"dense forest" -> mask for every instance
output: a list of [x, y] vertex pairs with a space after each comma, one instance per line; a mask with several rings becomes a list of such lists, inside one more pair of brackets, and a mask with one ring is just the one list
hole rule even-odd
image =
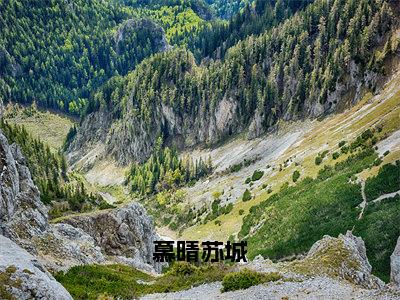
[[[269, 30], [258, 36], [251, 36], [230, 48], [224, 59], [198, 65], [193, 54], [188, 49], [176, 48], [167, 52], [157, 54], [145, 60], [133, 71], [124, 78], [123, 90], [118, 95], [120, 110], [125, 113], [127, 107], [146, 122], [151, 123], [157, 111], [156, 107], [162, 103], [171, 106], [176, 114], [190, 116], [195, 113], [200, 116], [212, 113], [219, 101], [225, 98], [235, 99], [239, 106], [241, 121], [247, 125], [256, 112], [261, 115], [264, 126], [270, 124], [283, 115], [304, 115], [315, 106], [322, 105], [326, 111], [336, 103], [328, 102], [328, 96], [347, 78], [351, 68], [360, 67], [359, 75], [366, 71], [384, 73], [383, 58], [399, 48], [398, 40], [389, 39], [380, 51], [372, 46], [384, 42], [384, 33], [389, 30], [393, 19], [393, 12], [386, 1], [367, 1], [337, 0], [331, 2], [317, 1], [280, 25]], [[99, 96], [96, 101], [105, 102]]]
[[0, 99], [28, 103], [35, 101], [42, 107], [55, 108], [78, 116], [83, 112], [90, 94], [111, 77], [117, 75], [124, 75], [131, 70], [141, 61], [152, 54], [167, 49], [166, 37], [184, 41], [181, 37], [203, 21], [192, 9], [201, 11], [196, 1], [182, 5], [177, 1], [165, 1], [164, 5], [148, 6], [125, 5], [122, 1], [78, 1], [68, 2], [55, 0], [30, 2], [23, 0], [1, 1], [0, 4], [0, 78]]

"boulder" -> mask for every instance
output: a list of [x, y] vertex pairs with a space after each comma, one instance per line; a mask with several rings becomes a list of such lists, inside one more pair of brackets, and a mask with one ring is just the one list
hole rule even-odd
[[59, 283], [53, 277], [33, 256], [6, 237], [0, 235], [0, 299], [31, 299], [68, 300], [72, 298], [65, 288]]
[[396, 287], [400, 289], [400, 236], [397, 242], [397, 243], [397, 244], [393, 253], [391, 256], [391, 283]]
[[334, 238], [329, 236], [325, 236], [313, 245], [305, 258], [301, 260], [293, 262], [289, 267], [296, 272], [314, 275], [325, 275], [346, 280], [366, 288], [381, 288], [385, 284], [379, 279], [371, 274], [372, 268], [367, 258], [365, 245], [363, 240], [359, 237], [355, 237], [349, 230], [345, 235], [340, 234], [338, 238]]

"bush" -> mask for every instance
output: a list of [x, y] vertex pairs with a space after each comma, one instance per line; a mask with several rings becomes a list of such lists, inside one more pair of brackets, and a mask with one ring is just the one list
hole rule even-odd
[[261, 179], [264, 174], [264, 172], [259, 170], [255, 170], [251, 178], [253, 180], [251, 181], [256, 181], [260, 179]]
[[222, 192], [218, 191], [214, 191], [212, 194], [213, 199], [216, 200], [220, 198], [222, 194]]
[[219, 220], [215, 220], [214, 224], [220, 226], [221, 226], [222, 222]]
[[225, 275], [222, 281], [222, 285], [223, 287], [222, 292], [233, 291], [241, 289], [246, 289], [252, 286], [260, 284], [264, 282], [276, 281], [281, 279], [283, 277], [277, 273], [271, 273], [265, 274], [259, 273], [255, 271], [245, 269], [241, 271], [229, 273]]
[[344, 146], [341, 148], [341, 152], [344, 154], [347, 154], [349, 151], [349, 147], [348, 146]]
[[332, 154], [332, 157], [335, 161], [338, 157], [339, 159], [340, 153], [339, 152], [335, 152]]
[[346, 143], [346, 141], [343, 141], [339, 142], [339, 148], [343, 147]]
[[242, 169], [243, 165], [242, 163], [238, 163], [240, 164], [235, 164], [231, 166], [230, 165], [229, 171], [230, 173], [234, 173], [240, 171]]
[[232, 211], [233, 207], [233, 205], [234, 204], [230, 203], [221, 209], [223, 214], [228, 214]]
[[251, 200], [252, 198], [251, 192], [247, 189], [246, 189], [242, 197], [242, 200], [245, 202]]
[[243, 215], [244, 214], [244, 210], [242, 209], [239, 210], [239, 215]]
[[251, 182], [251, 178], [249, 177], [250, 178], [246, 178], [245, 183], [245, 184], [249, 184]]
[[367, 129], [367, 130], [363, 132], [361, 136], [364, 141], [365, 141], [373, 137], [373, 133], [371, 129]]
[[315, 163], [316, 165], [320, 165], [322, 163], [323, 159], [322, 157], [318, 155], [315, 159]]
[[300, 172], [297, 170], [295, 170], [292, 176], [293, 183], [294, 182], [295, 182], [299, 179], [300, 175]]
[[384, 152], [383, 155], [384, 156], [386, 156], [391, 152], [388, 150]]

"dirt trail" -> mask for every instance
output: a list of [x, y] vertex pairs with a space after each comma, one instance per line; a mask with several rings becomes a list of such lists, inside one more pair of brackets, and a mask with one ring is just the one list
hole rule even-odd
[[361, 192], [363, 200], [363, 201], [360, 205], [360, 206], [362, 209], [362, 210], [359, 215], [358, 219], [360, 220], [363, 217], [365, 209], [367, 205], [367, 199], [365, 193], [365, 182], [363, 179], [361, 182]]

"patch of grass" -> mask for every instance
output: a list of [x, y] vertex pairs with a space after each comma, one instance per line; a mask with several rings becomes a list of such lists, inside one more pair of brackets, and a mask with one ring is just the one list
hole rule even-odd
[[320, 171], [317, 179], [305, 178], [295, 186], [291, 187], [286, 186], [267, 200], [251, 208], [249, 213], [244, 219], [242, 228], [239, 234], [239, 238], [243, 238], [248, 235], [251, 229], [263, 220], [265, 222], [256, 233], [248, 238], [249, 250], [248, 254], [251, 259], [259, 254], [273, 259], [277, 259], [297, 253], [308, 251], [312, 244], [327, 234], [335, 236], [351, 228], [357, 218], [358, 211], [357, 205], [362, 202], [361, 192], [359, 185], [349, 183], [349, 178], [370, 165], [376, 159], [377, 155], [372, 149], [352, 156], [345, 161], [338, 163], [333, 167], [327, 167]]
[[[142, 295], [153, 293], [161, 293], [178, 291], [208, 282], [221, 281], [228, 270], [228, 267], [221, 265], [204, 265], [199, 267], [183, 262], [173, 264], [171, 268], [162, 276], [158, 277], [154, 277], [128, 266], [120, 265], [92, 265], [78, 266], [71, 268], [67, 273], [59, 272], [55, 277], [70, 293], [74, 299], [98, 299], [99, 296], [106, 295], [121, 299], [129, 299], [136, 298]], [[141, 284], [137, 282], [145, 281], [149, 284]]]
[[366, 246], [368, 259], [373, 267], [373, 273], [382, 279], [386, 282], [389, 282], [390, 278], [390, 257], [393, 252], [400, 234], [400, 213], [400, 196], [396, 196], [392, 198], [383, 200], [379, 203], [370, 203], [368, 204], [363, 217], [356, 225], [354, 230], [354, 234], [360, 236], [364, 239]]
[[282, 280], [282, 276], [278, 273], [273, 272], [269, 273], [261, 273], [247, 269], [241, 270], [243, 271], [229, 273], [225, 275], [222, 281], [222, 285], [223, 287], [222, 292], [232, 291], [242, 289], [246, 289], [252, 286], [267, 282]]
[[26, 129], [33, 137], [38, 138], [50, 146], [52, 151], [56, 151], [62, 147], [65, 139], [70, 128], [74, 125], [74, 121], [64, 116], [55, 113], [39, 111], [34, 105], [25, 108], [18, 105], [8, 105], [4, 113], [4, 117], [9, 123], [14, 124], [23, 125]]

